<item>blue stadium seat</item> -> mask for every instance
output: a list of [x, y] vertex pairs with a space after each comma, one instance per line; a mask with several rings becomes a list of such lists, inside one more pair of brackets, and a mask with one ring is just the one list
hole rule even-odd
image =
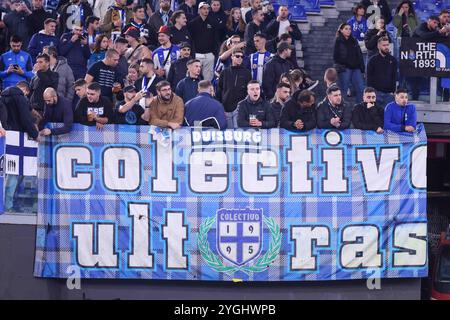
[[333, 0], [319, 0], [320, 7], [321, 6], [333, 6], [335, 5], [335, 1]]
[[411, 2], [413, 2], [414, 8], [416, 12], [421, 21], [426, 21], [429, 16], [434, 15], [438, 15], [441, 10], [445, 8], [449, 8], [450, 0], [415, 0]]
[[288, 6], [288, 7], [296, 5], [296, 0], [277, 0], [272, 2], [274, 6], [274, 8], [277, 3], [278, 7], [282, 5], [284, 6]]
[[287, 6], [290, 14], [289, 19], [295, 21], [307, 21], [307, 17], [305, 8], [301, 5], [294, 3], [297, 1], [295, 0], [278, 0], [273, 2], [272, 2], [275, 12], [278, 12], [278, 8], [282, 5]]
[[304, 7], [307, 13], [320, 13], [320, 4], [319, 0], [298, 0], [297, 3]]
[[298, 5], [290, 6], [288, 7], [289, 11], [291, 14], [291, 19], [295, 21], [308, 21], [305, 8], [303, 6], [296, 4]]

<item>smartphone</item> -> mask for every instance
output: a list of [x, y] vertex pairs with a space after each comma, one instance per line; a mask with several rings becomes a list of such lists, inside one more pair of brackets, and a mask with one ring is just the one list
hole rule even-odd
[[12, 65], [14, 69], [19, 69], [19, 65], [18, 64], [14, 64]]

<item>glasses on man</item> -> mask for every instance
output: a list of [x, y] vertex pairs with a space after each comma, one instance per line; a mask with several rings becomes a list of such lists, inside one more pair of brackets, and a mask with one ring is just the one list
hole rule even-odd
[[243, 59], [244, 56], [242, 55], [234, 55], [235, 58], [238, 58]]

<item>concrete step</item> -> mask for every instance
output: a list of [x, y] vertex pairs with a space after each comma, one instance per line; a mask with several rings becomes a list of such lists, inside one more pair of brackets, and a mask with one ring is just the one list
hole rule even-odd
[[337, 6], [329, 7], [322, 7], [321, 5], [321, 11], [324, 17], [328, 19], [331, 18], [336, 18], [339, 16], [339, 12], [336, 7]]
[[310, 21], [312, 26], [317, 27], [324, 26], [325, 22], [326, 22], [326, 18], [321, 14], [307, 14], [308, 19], [309, 23]]
[[351, 10], [353, 6], [357, 3], [359, 2], [357, 1], [350, 1], [336, 0], [335, 3], [336, 7], [338, 11], [346, 11]]
[[302, 33], [303, 34], [308, 34], [310, 32], [311, 28], [311, 24], [308, 20], [308, 22], [297, 22], [297, 27], [298, 25], [299, 29]]

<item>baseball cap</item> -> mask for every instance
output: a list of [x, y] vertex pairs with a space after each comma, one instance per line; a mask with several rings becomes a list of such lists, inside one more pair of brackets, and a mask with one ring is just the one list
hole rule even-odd
[[157, 33], [159, 33], [157, 34], [163, 33], [169, 36], [170, 36], [170, 31], [168, 26], [163, 25], [163, 26], [160, 27]]
[[140, 37], [140, 31], [134, 27], [129, 27], [125, 32], [124, 34], [132, 37], [135, 39], [139, 39]]
[[204, 6], [207, 6], [209, 9], [210, 5], [206, 2], [200, 2], [198, 6], [198, 8], [200, 8]]
[[124, 87], [123, 92], [137, 92], [137, 90], [135, 86], [133, 85], [127, 85], [129, 86]]

